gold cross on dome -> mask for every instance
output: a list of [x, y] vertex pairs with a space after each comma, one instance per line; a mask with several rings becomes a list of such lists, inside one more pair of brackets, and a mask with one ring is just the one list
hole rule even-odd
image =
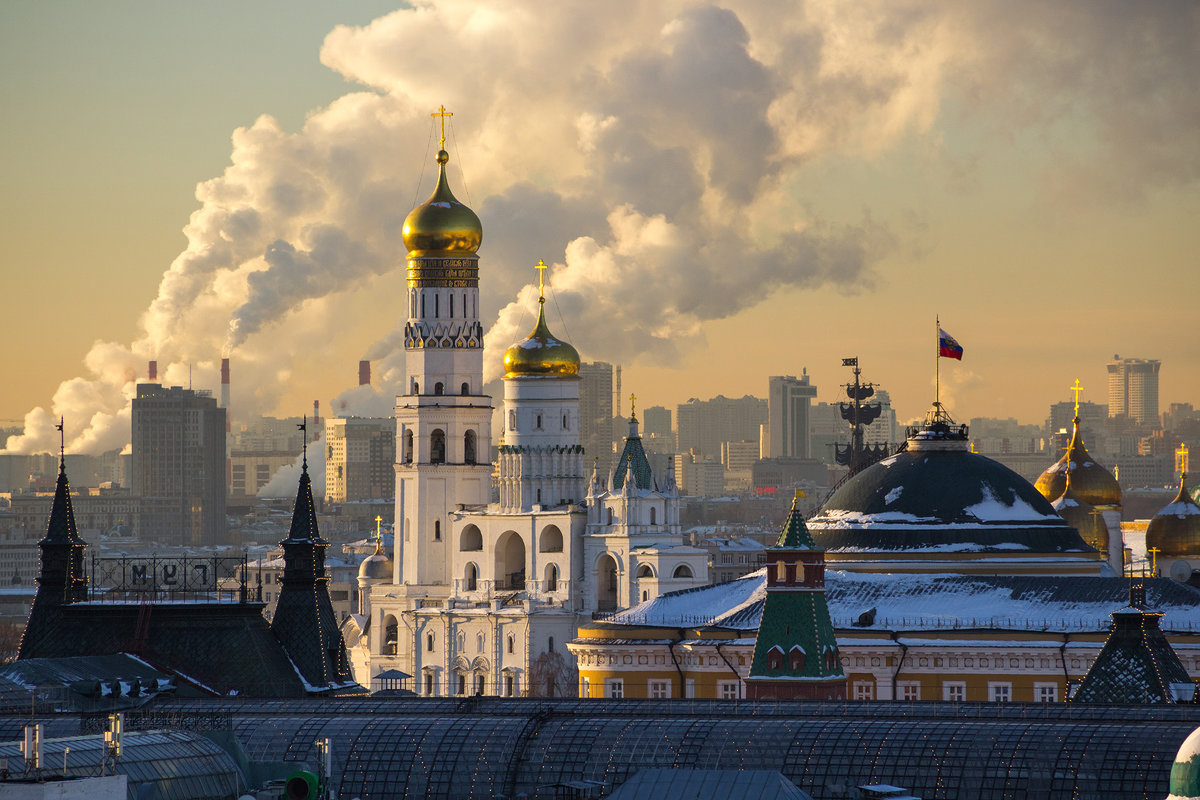
[[453, 116], [453, 113], [446, 110], [444, 105], [440, 105], [438, 111], [431, 114], [431, 117], [440, 117], [440, 140], [439, 149], [444, 151], [446, 138], [445, 135], [445, 122], [447, 117]]
[[541, 258], [535, 267], [538, 271], [538, 281], [539, 295], [542, 300], [544, 300], [544, 272], [548, 267]]
[[636, 417], [636, 394], [631, 393], [631, 410], [630, 417]]
[[1178, 448], [1177, 453], [1180, 457], [1180, 471], [1185, 473], [1188, 472], [1189, 463], [1189, 451], [1186, 443], [1181, 443], [1180, 447]]
[[1083, 389], [1078, 379], [1076, 379], [1073, 385], [1069, 388], [1075, 395], [1074, 403], [1075, 412], [1075, 416], [1078, 416], [1079, 406], [1079, 397]]

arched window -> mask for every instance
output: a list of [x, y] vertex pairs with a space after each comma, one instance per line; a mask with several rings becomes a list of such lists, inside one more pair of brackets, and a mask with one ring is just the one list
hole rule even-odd
[[649, 564], [640, 564], [636, 574], [637, 579], [653, 578], [654, 576], [653, 570]]
[[556, 526], [550, 525], [543, 530], [540, 537], [539, 547], [539, 551], [544, 553], [559, 552], [563, 552], [563, 537], [560, 529]]
[[692, 571], [689, 566], [685, 564], [680, 564], [674, 571], [673, 578], [690, 578], [694, 577]]
[[465, 396], [470, 393], [470, 388], [468, 382], [462, 382], [461, 387], [460, 394]]
[[643, 602], [646, 602], [648, 598], [648, 591], [644, 590], [643, 590], [641, 594], [641, 598]]
[[430, 436], [430, 464], [442, 464], [446, 462], [446, 441], [445, 432], [441, 429], [434, 429]]
[[652, 506], [649, 510], [649, 523], [652, 525], [656, 524], [656, 508]]
[[514, 653], [515, 641], [513, 636], [509, 635], [507, 638], [507, 651], [510, 655]]
[[483, 653], [485, 646], [485, 638], [484, 634], [480, 633], [477, 636], [477, 652]]
[[441, 535], [440, 520], [435, 520], [434, 523], [434, 536], [433, 534], [434, 541], [441, 541]]
[[558, 568], [554, 563], [547, 565], [545, 572], [545, 591], [548, 593], [556, 592], [558, 590], [557, 583]]
[[472, 465], [476, 463], [476, 434], [474, 430], [467, 430], [464, 435], [464, 463]]
[[425, 294], [422, 292], [420, 300], [421, 316], [424, 317], [426, 313], [426, 309]]
[[435, 636], [432, 632], [427, 635], [427, 651], [433, 652], [435, 648]]
[[439, 396], [444, 395], [444, 384], [441, 382], [436, 382], [434, 389], [434, 395]]
[[482, 535], [480, 529], [472, 523], [462, 529], [460, 536], [460, 545], [459, 549], [462, 551], [481, 551], [483, 548]]
[[548, 638], [548, 643], [547, 652], [554, 652], [554, 639], [552, 636]]
[[381, 650], [381, 655], [396, 655], [398, 647], [398, 622], [395, 617], [390, 615], [384, 618], [384, 635]]
[[403, 463], [411, 464], [413, 460], [414, 440], [413, 430], [406, 428], [403, 438]]
[[542, 415], [537, 413], [536, 417], [535, 428], [539, 430], [542, 429]]
[[478, 574], [478, 569], [475, 563], [471, 562], [466, 565], [464, 577], [464, 587], [465, 591], [472, 592], [477, 590]]
[[420, 391], [419, 382], [413, 380], [413, 395], [420, 395]]
[[567, 431], [568, 427], [568, 417], [565, 412], [562, 417], [562, 429]]
[[465, 643], [466, 642], [465, 633], [459, 632], [457, 636], [457, 648], [459, 653], [463, 652], [466, 648]]
[[613, 512], [612, 508], [606, 508], [606, 524], [612, 525], [614, 520]]

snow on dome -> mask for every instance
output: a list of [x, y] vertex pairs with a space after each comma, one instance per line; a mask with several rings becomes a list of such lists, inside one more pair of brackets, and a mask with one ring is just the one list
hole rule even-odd
[[1191, 733], [1180, 746], [1171, 769], [1169, 786], [1170, 794], [1167, 800], [1200, 800], [1200, 727]]

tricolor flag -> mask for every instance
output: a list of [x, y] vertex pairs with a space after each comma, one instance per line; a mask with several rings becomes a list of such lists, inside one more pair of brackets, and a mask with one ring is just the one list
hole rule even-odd
[[963, 349], [954, 338], [939, 327], [938, 330], [938, 353], [939, 357], [943, 357], [961, 360], [963, 355]]

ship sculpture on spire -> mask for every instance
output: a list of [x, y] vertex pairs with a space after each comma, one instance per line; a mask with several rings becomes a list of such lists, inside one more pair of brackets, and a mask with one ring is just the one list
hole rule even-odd
[[875, 394], [874, 384], [860, 382], [861, 371], [857, 356], [842, 359], [842, 365], [853, 368], [854, 382], [844, 385], [851, 402], [839, 404], [842, 419], [851, 425], [851, 442], [844, 446], [835, 444], [835, 463], [849, 467], [849, 475], [853, 475], [870, 465], [888, 456], [891, 448], [887, 444], [869, 445], [864, 444], [864, 427], [876, 421], [882, 413], [881, 403], [864, 403]]

